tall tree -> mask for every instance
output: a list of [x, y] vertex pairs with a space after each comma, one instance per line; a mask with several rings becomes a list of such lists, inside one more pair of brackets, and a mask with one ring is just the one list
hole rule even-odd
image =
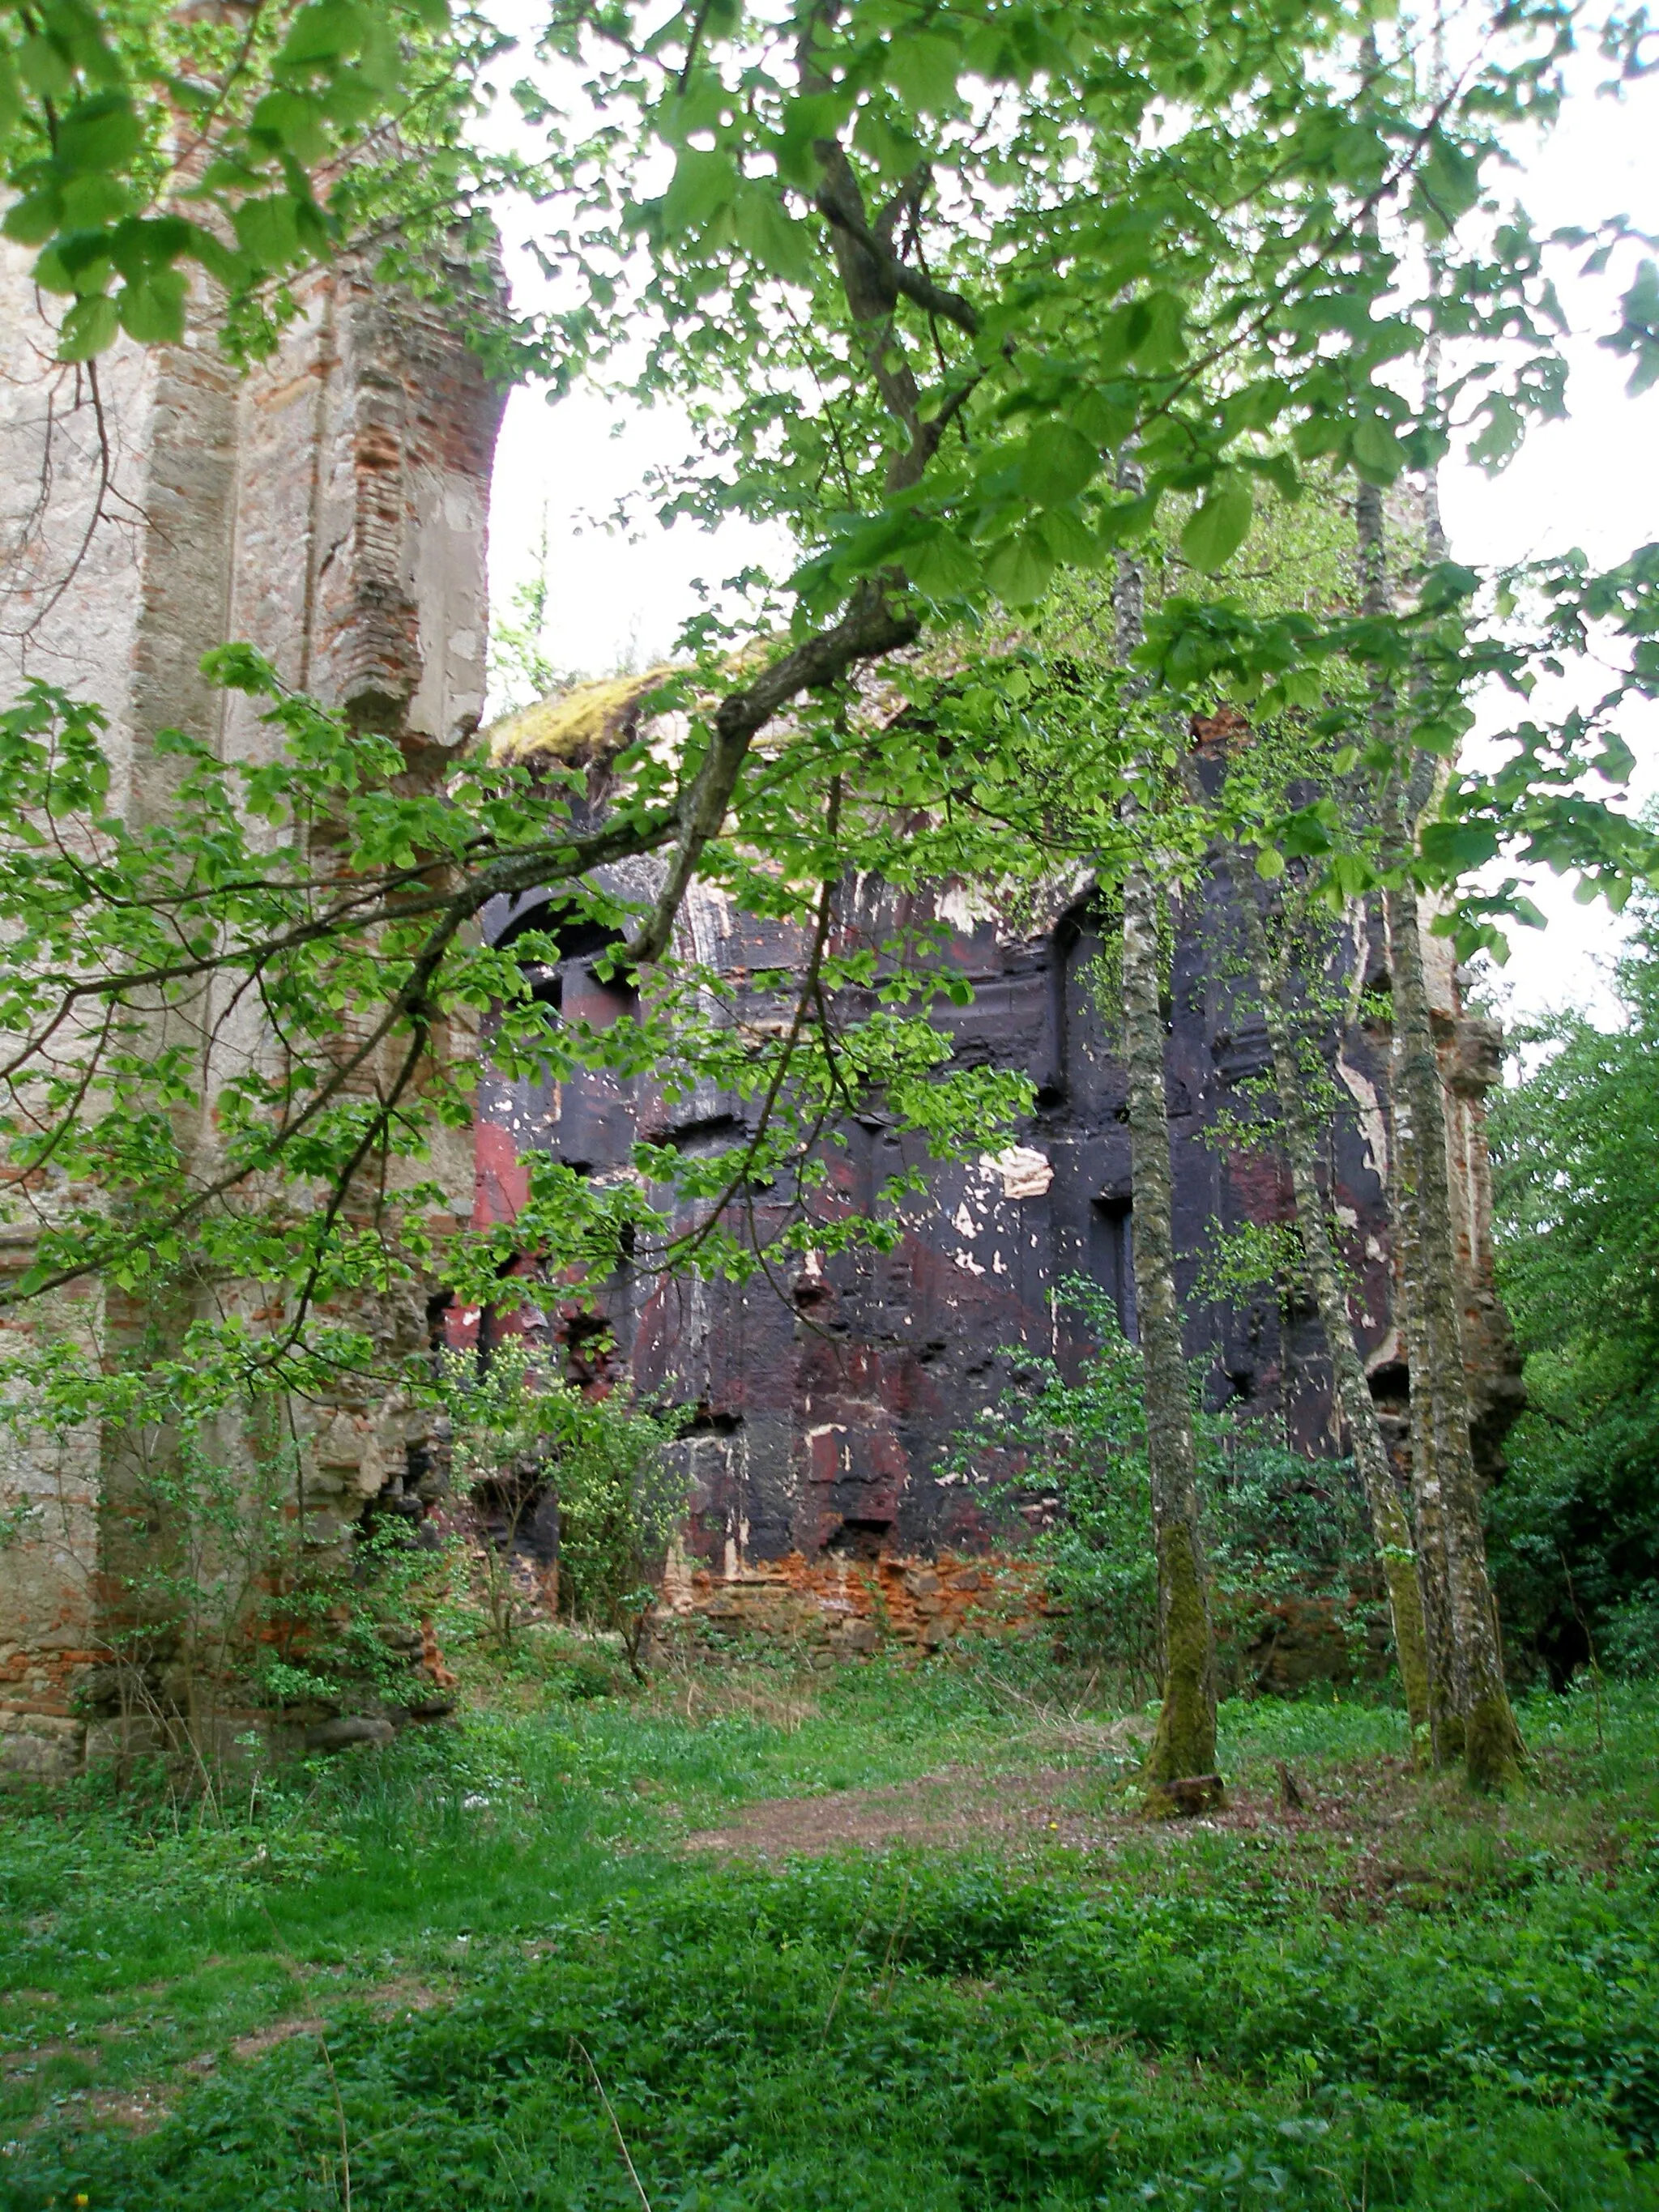
[[[1431, 1662], [1431, 1721], [1439, 1759], [1462, 1757], [1472, 1784], [1499, 1789], [1516, 1778], [1525, 1754], [1505, 1688], [1495, 1607], [1486, 1571], [1480, 1486], [1473, 1454], [1443, 1075], [1423, 953], [1423, 921], [1414, 875], [1416, 818], [1433, 788], [1438, 763], [1429, 755], [1408, 749], [1383, 783], [1380, 841], [1394, 1018], [1391, 1097], [1401, 1285], [1407, 1316], [1415, 1494]], [[1388, 602], [1388, 554], [1382, 500], [1374, 487], [1361, 485], [1355, 508], [1367, 613], [1381, 613]], [[1394, 702], [1386, 690], [1379, 695], [1378, 716], [1388, 718]]]
[[1287, 964], [1275, 955], [1257, 902], [1257, 886], [1241, 872], [1234, 872], [1235, 895], [1245, 932], [1247, 954], [1268, 1036], [1279, 1105], [1279, 1138], [1291, 1178], [1297, 1235], [1332, 1367], [1336, 1395], [1363, 1486], [1388, 1592], [1396, 1656], [1415, 1743], [1431, 1741], [1429, 1668], [1423, 1604], [1410, 1522], [1395, 1480], [1376, 1409], [1356, 1340], [1318, 1173], [1319, 1130], [1306, 1103], [1309, 1085], [1298, 1047]]
[[[1171, 1783], [1214, 1771], [1218, 1723], [1214, 1638], [1202, 1541], [1196, 1449], [1175, 1260], [1172, 1178], [1159, 948], [1163, 890], [1156, 823], [1132, 797], [1123, 804], [1139, 830], [1139, 848], [1126, 872], [1121, 890], [1121, 1004], [1133, 1191], [1133, 1261], [1144, 1382], [1149, 1482], [1156, 1557], [1162, 1685], [1159, 1719], [1143, 1771], [1155, 1802]], [[1127, 663], [1144, 639], [1144, 578], [1136, 561], [1120, 556], [1114, 586], [1115, 641], [1119, 660]], [[1154, 738], [1140, 766], [1147, 789], [1162, 781], [1162, 749]], [[1139, 489], [1139, 471], [1129, 462], [1120, 471], [1120, 482]]]
[[[1018, 789], [1030, 672], [1018, 654], [988, 655], [957, 684], [963, 720], [949, 753], [911, 717], [859, 723], [854, 677], [943, 629], [960, 636], [1035, 607], [1060, 567], [1103, 567], [1175, 513], [1184, 558], [1219, 574], [1249, 538], [1258, 486], [1292, 494], [1312, 464], [1392, 480], [1443, 434], [1386, 377], [1437, 313], [1512, 349], [1461, 394], [1502, 445], [1559, 392], [1540, 249], [1520, 223], [1474, 240], [1433, 307], [1413, 295], [1413, 262], [1360, 251], [1364, 211], [1386, 205], [1407, 238], [1474, 214], [1503, 124], [1548, 108], [1558, 74], [1558, 10], [1504, 5], [1450, 95], [1431, 107], [1383, 82], [1359, 111], [1341, 62], [1346, 18], [1263, 0], [1151, 12], [1061, 0], [939, 10], [928, 0], [712, 10], [696, 0], [678, 10], [562, 8], [548, 28], [559, 72], [519, 88], [526, 122], [546, 133], [538, 249], [556, 283], [554, 309], [488, 342], [563, 383], [591, 371], [690, 410], [697, 450], [657, 489], [666, 514], [781, 520], [803, 553], [788, 581], [694, 626], [684, 669], [635, 705], [686, 714], [678, 754], [637, 743], [615, 752], [605, 820], [584, 815], [568, 781], [473, 760], [439, 793], [410, 794], [397, 748], [331, 723], [243, 653], [216, 665], [263, 698], [278, 758], [257, 772], [185, 747], [176, 809], [141, 832], [107, 814], [108, 763], [95, 711], [39, 688], [9, 712], [0, 818], [0, 915], [18, 950], [0, 1011], [17, 1047], [0, 1073], [16, 1203], [57, 1174], [25, 1297], [101, 1270], [137, 1293], [175, 1269], [271, 1285], [271, 1332], [226, 1323], [214, 1357], [279, 1361], [329, 1298], [437, 1266], [461, 1283], [488, 1279], [489, 1250], [434, 1247], [413, 1201], [354, 1215], [345, 1195], [415, 1176], [434, 1127], [467, 1110], [462, 1086], [429, 1076], [434, 1032], [504, 1001], [496, 1049], [516, 1065], [659, 1048], [757, 1083], [785, 1105], [811, 1057], [819, 1000], [752, 1065], [696, 1012], [697, 977], [682, 975], [679, 1025], [553, 1040], [515, 963], [477, 946], [468, 925], [494, 895], [553, 885], [639, 964], [672, 969], [675, 908], [696, 874], [813, 925], [818, 885], [841, 865], [974, 874], [1051, 859], [1038, 793]], [[247, 349], [246, 313], [282, 317], [286, 276], [336, 244], [381, 250], [410, 228], [436, 254], [450, 211], [478, 208], [456, 108], [482, 97], [488, 26], [453, 50], [419, 12], [317, 0], [227, 21], [222, 11], [63, 0], [5, 19], [0, 103], [17, 220], [70, 307], [70, 353], [177, 334], [184, 262], [222, 263], [231, 348]], [[1237, 651], [1258, 689], [1304, 679], [1333, 653], [1393, 652], [1386, 622], [1358, 641], [1296, 604]], [[532, 1192], [536, 1237], [589, 1265], [612, 1253], [633, 1200], [548, 1170]], [[922, 1122], [950, 1123], [924, 1030], [867, 1024], [866, 1079], [897, 1087]], [[1206, 683], [1236, 643], [1214, 599], [1160, 611], [1170, 697]], [[1568, 642], [1598, 598], [1645, 637], [1659, 574], [1635, 562], [1618, 579], [1563, 580], [1552, 640]], [[218, 1094], [213, 1009], [262, 1004], [284, 1051]], [[1494, 780], [1459, 789], [1453, 839], [1509, 837], [1522, 802]], [[1606, 721], [1593, 716], [1528, 752], [1521, 798], [1583, 765]], [[627, 908], [596, 885], [605, 861], [659, 857], [659, 896]], [[169, 1133], [210, 1104], [219, 1155], [204, 1178]], [[313, 875], [307, 823], [342, 824], [339, 876]], [[173, 121], [199, 106], [204, 171], [172, 159]], [[838, 1094], [821, 1065], [796, 1130], [803, 1144]], [[1110, 481], [1111, 458], [1133, 441], [1146, 477], [1138, 492]], [[1445, 647], [1452, 690], [1482, 663], [1466, 636]], [[708, 1169], [709, 1197], [766, 1163], [742, 1156]], [[1561, 837], [1589, 817], [1533, 811], [1523, 834]], [[811, 980], [827, 1002], [844, 970], [828, 951]], [[842, 776], [848, 799], [828, 840], [828, 792]], [[155, 1021], [190, 1048], [149, 1050]]]

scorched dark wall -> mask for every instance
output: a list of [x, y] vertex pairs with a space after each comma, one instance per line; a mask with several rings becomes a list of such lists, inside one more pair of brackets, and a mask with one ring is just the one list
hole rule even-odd
[[[843, 901], [846, 934], [872, 945], [925, 921], [947, 924], [944, 957], [974, 984], [970, 1005], [937, 1000], [933, 1017], [953, 1035], [956, 1063], [1020, 1066], [1036, 1085], [1036, 1109], [1010, 1151], [969, 1168], [927, 1162], [927, 1197], [906, 1201], [894, 1250], [791, 1262], [787, 1277], [739, 1285], [639, 1273], [609, 1285], [600, 1300], [642, 1395], [697, 1409], [684, 1446], [695, 1486], [689, 1546], [715, 1577], [739, 1573], [746, 1562], [976, 1553], [994, 1540], [967, 1489], [939, 1476], [945, 1447], [1006, 1379], [1009, 1346], [1076, 1355], [1061, 1285], [1079, 1273], [1104, 1285], [1133, 1334], [1133, 1212], [1123, 1076], [1098, 1010], [1097, 908], [1078, 897], [1035, 935], [1014, 934], [945, 892], [927, 907], [865, 887]], [[1212, 891], [1179, 912], [1170, 993], [1169, 1091], [1189, 1352], [1206, 1362], [1212, 1402], [1240, 1400], [1282, 1417], [1297, 1443], [1315, 1453], [1336, 1449], [1324, 1351], [1311, 1313], [1279, 1314], [1268, 1287], [1228, 1308], [1200, 1303], [1193, 1287], [1217, 1229], [1289, 1218], [1289, 1187], [1273, 1154], [1216, 1144], [1216, 1119], [1268, 1065], [1265, 1032], [1228, 977], [1232, 933], [1224, 899]], [[479, 1094], [478, 1199], [481, 1218], [510, 1218], [523, 1193], [523, 1156], [543, 1149], [599, 1176], [625, 1171], [635, 1133], [694, 1148], [740, 1141], [745, 1108], [712, 1093], [670, 1110], [648, 1081], [595, 1073], [559, 1085], [484, 1081]], [[1382, 1185], [1387, 1032], [1355, 1024], [1329, 1040], [1343, 1110], [1333, 1133], [1331, 1194], [1357, 1280], [1364, 1351], [1387, 1388], [1398, 1371]], [[682, 927], [698, 958], [736, 976], [805, 955], [714, 894], [695, 893]], [[917, 1158], [917, 1143], [874, 1111], [850, 1124], [832, 1158], [835, 1202], [866, 1206], [894, 1165]], [[593, 974], [593, 946], [573, 945], [538, 988], [563, 1012], [599, 1023], [626, 1009], [621, 987]], [[490, 916], [498, 942], [550, 922], [551, 910], [532, 896]], [[568, 1305], [554, 1332], [591, 1329], [592, 1297]], [[781, 1218], [762, 1200], [756, 1218], [763, 1237]]]

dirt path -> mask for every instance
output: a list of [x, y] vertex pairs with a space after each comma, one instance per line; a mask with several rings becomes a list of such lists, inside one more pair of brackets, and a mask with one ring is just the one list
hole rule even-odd
[[856, 1844], [877, 1848], [897, 1844], [950, 1848], [999, 1842], [1012, 1845], [1038, 1839], [1084, 1841], [1080, 1831], [1102, 1828], [1102, 1817], [1064, 1803], [1080, 1779], [1075, 1770], [1048, 1769], [995, 1777], [969, 1767], [950, 1767], [906, 1784], [864, 1791], [840, 1790], [816, 1796], [760, 1801], [743, 1808], [726, 1826], [687, 1837], [685, 1849], [731, 1856], [817, 1856]]
[[1277, 1841], [1323, 1856], [1333, 1845], [1346, 1846], [1354, 1863], [1336, 1880], [1340, 1892], [1376, 1895], [1415, 1878], [1397, 1863], [1406, 1839], [1400, 1828], [1417, 1825], [1403, 1762], [1386, 1761], [1335, 1790], [1304, 1782], [1292, 1801], [1281, 1786], [1230, 1787], [1223, 1807], [1194, 1818], [1149, 1823], [1109, 1793], [1113, 1768], [1103, 1761], [994, 1772], [969, 1765], [951, 1765], [903, 1784], [750, 1802], [720, 1826], [686, 1836], [683, 1849], [718, 1857], [773, 1860], [853, 1849], [987, 1847], [1017, 1854], [1046, 1844], [1110, 1857], [1129, 1839], [1154, 1844], [1203, 1832], [1240, 1834], [1271, 1831]]

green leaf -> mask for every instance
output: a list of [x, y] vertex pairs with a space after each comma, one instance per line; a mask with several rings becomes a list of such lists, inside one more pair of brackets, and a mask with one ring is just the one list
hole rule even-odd
[[295, 214], [296, 203], [291, 194], [281, 193], [245, 200], [233, 213], [232, 222], [239, 244], [252, 262], [264, 269], [281, 269], [299, 257], [299, 241]]
[[178, 216], [161, 216], [122, 223], [111, 236], [109, 251], [117, 268], [129, 282], [142, 282], [151, 269], [167, 267], [190, 249], [194, 227]]
[[1590, 763], [1596, 771], [1612, 783], [1623, 784], [1628, 781], [1635, 770], [1635, 757], [1629, 745], [1618, 733], [1609, 731], [1603, 733], [1602, 749]]
[[814, 142], [837, 135], [851, 112], [854, 94], [850, 86], [829, 92], [801, 95], [789, 101], [783, 111], [781, 136], [776, 149], [780, 176], [787, 182], [808, 186], [817, 183], [817, 161], [812, 150]]
[[1354, 425], [1351, 446], [1355, 463], [1368, 477], [1385, 484], [1392, 483], [1406, 465], [1407, 455], [1390, 426], [1382, 417], [1373, 415], [1362, 417]]
[[47, 187], [17, 200], [0, 222], [0, 233], [19, 243], [27, 246], [42, 245], [54, 235], [63, 221], [63, 199], [55, 187]]
[[1257, 875], [1264, 880], [1272, 881], [1284, 875], [1286, 864], [1283, 855], [1272, 847], [1261, 847], [1257, 853], [1255, 865]]
[[813, 268], [813, 234], [805, 224], [791, 220], [771, 187], [757, 184], [741, 187], [734, 207], [734, 227], [738, 245], [757, 264], [786, 281], [804, 283], [809, 280]]
[[1003, 541], [986, 562], [986, 580], [990, 589], [1006, 607], [1018, 610], [1032, 606], [1041, 599], [1052, 576], [1055, 562], [1046, 547], [1031, 533]]
[[276, 91], [267, 94], [256, 104], [251, 120], [252, 131], [274, 140], [286, 149], [303, 167], [311, 168], [325, 159], [330, 150], [330, 142], [318, 101], [306, 95], [290, 91]]
[[861, 109], [853, 133], [854, 146], [873, 163], [883, 177], [902, 177], [915, 169], [922, 155], [918, 141], [908, 130], [898, 127], [872, 103]]
[[1056, 506], [1070, 499], [1085, 487], [1101, 466], [1098, 450], [1078, 431], [1064, 422], [1053, 421], [1040, 424], [1030, 434], [1020, 461], [1018, 477], [1021, 491], [1042, 507]]
[[661, 205], [665, 231], [672, 236], [702, 228], [737, 194], [739, 180], [737, 167], [730, 156], [715, 149], [707, 151], [689, 148], [681, 150], [672, 182]]
[[38, 33], [26, 38], [16, 51], [16, 66], [25, 85], [39, 97], [60, 101], [67, 99], [73, 88], [73, 66], [56, 40]]
[[1291, 857], [1309, 858], [1330, 852], [1331, 841], [1327, 822], [1328, 812], [1333, 811], [1329, 801], [1317, 801], [1285, 817], [1278, 830], [1283, 849]]
[[96, 172], [118, 169], [130, 163], [143, 143], [143, 129], [131, 100], [123, 93], [103, 92], [76, 103], [59, 125], [57, 144], [58, 159], [71, 170]]
[[1108, 549], [1135, 542], [1151, 529], [1156, 520], [1162, 497], [1156, 489], [1133, 499], [1115, 502], [1104, 509], [1098, 526], [1101, 545]]
[[1436, 219], [1432, 227], [1443, 234], [1474, 205], [1480, 192], [1480, 173], [1477, 161], [1437, 131], [1431, 137], [1427, 155], [1419, 173], [1419, 203]]
[[134, 340], [145, 344], [179, 343], [184, 334], [187, 280], [180, 270], [160, 268], [138, 283], [127, 284], [118, 296], [117, 305], [122, 325]]
[[1087, 526], [1079, 514], [1073, 507], [1063, 506], [1045, 510], [1035, 526], [1058, 562], [1075, 568], [1091, 568], [1099, 566], [1109, 550]]
[[1421, 833], [1420, 843], [1423, 858], [1437, 873], [1449, 879], [1479, 868], [1497, 855], [1501, 842], [1496, 832], [1485, 824], [1464, 823], [1436, 823], [1426, 824]]
[[67, 229], [100, 228], [127, 214], [132, 204], [132, 192], [123, 182], [107, 173], [85, 173], [67, 180], [63, 187], [63, 223]]
[[1520, 446], [1525, 433], [1525, 419], [1509, 397], [1497, 392], [1486, 400], [1486, 425], [1469, 447], [1469, 457], [1484, 468], [1495, 472], [1509, 460]]
[[252, 270], [248, 258], [230, 250], [216, 235], [198, 226], [192, 226], [187, 249], [214, 281], [232, 295], [240, 292], [251, 281]]
[[1194, 567], [1212, 574], [1224, 567], [1248, 538], [1254, 516], [1254, 502], [1248, 480], [1235, 474], [1218, 481], [1184, 526], [1180, 541], [1183, 556]]
[[933, 33], [901, 32], [893, 38], [885, 51], [884, 73], [887, 82], [915, 108], [935, 114], [954, 106], [962, 58], [958, 47], [950, 38]]
[[115, 301], [105, 295], [79, 301], [65, 315], [59, 332], [58, 357], [65, 361], [85, 361], [106, 350], [118, 335], [118, 318]]
[[1119, 447], [1132, 432], [1138, 418], [1138, 395], [1133, 385], [1120, 384], [1104, 386], [1086, 387], [1069, 405], [1066, 416], [1082, 435], [1091, 441], [1097, 449], [1110, 451]]
[[277, 68], [335, 59], [356, 52], [361, 46], [365, 30], [365, 14], [350, 0], [313, 0], [295, 16], [276, 58]]
[[962, 599], [976, 592], [981, 582], [980, 564], [970, 549], [951, 532], [942, 530], [924, 543], [907, 550], [904, 557], [905, 569], [915, 586], [931, 600], [945, 601]]
[[1339, 132], [1332, 147], [1332, 165], [1335, 173], [1348, 184], [1363, 185], [1381, 178], [1386, 171], [1389, 155], [1387, 145], [1373, 127], [1354, 122]]
[[1145, 370], [1154, 372], [1175, 367], [1183, 358], [1186, 349], [1183, 332], [1184, 308], [1178, 296], [1167, 290], [1158, 290], [1134, 303], [1129, 334], [1129, 351]]
[[55, 244], [46, 247], [37, 257], [33, 270], [33, 281], [41, 289], [58, 295], [73, 295], [77, 289], [75, 276], [65, 265], [60, 245]]

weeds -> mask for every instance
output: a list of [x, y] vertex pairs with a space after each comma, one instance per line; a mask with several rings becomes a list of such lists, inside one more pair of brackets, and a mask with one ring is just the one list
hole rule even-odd
[[[1124, 1814], [1101, 1714], [1079, 1718], [1076, 1682], [1016, 1682], [1054, 1724], [1011, 1708], [995, 1662], [816, 1677], [795, 1700], [723, 1669], [700, 1686], [680, 1676], [646, 1697], [568, 1698], [514, 1719], [485, 1717], [285, 1778], [233, 1825], [94, 1802], [19, 1807], [1, 1838], [9, 2151], [0, 2160], [0, 2204], [33, 2212], [85, 2201], [92, 2212], [318, 2212], [344, 2199], [385, 2212], [518, 2206], [693, 2212], [965, 2212], [989, 2208], [1448, 2208], [1449, 2212], [1630, 2212], [1656, 2202], [1659, 1696], [1638, 1686], [1609, 1691], [1605, 1758], [1580, 1700], [1536, 1700], [1527, 1718], [1542, 1779], [1527, 1799], [1493, 1808], [1411, 1775], [1396, 1716], [1349, 1701], [1234, 1706], [1224, 1715], [1235, 1822], [1149, 1834]], [[1036, 1776], [1098, 1807], [1099, 1849], [1064, 1850], [1035, 1834], [1017, 1846], [849, 1853], [765, 1866], [686, 1861], [677, 1840], [727, 1807], [940, 1771]], [[165, 2119], [141, 2136], [99, 2118], [115, 2092], [143, 2089]], [[325, 2033], [249, 2035], [303, 1999]], [[1281, 1821], [1278, 1761], [1298, 1773], [1310, 1809]]]

